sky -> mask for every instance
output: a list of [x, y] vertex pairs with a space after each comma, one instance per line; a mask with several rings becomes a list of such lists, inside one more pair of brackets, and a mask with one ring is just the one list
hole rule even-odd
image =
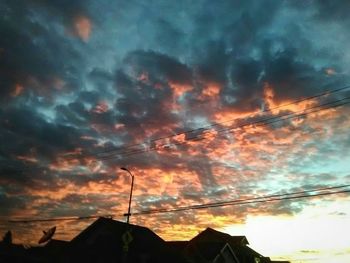
[[[98, 215], [113, 215], [116, 220], [125, 220], [123, 213], [127, 212], [131, 181], [129, 174], [119, 168], [127, 167], [135, 177], [131, 212], [171, 208], [276, 194], [280, 194], [350, 184], [350, 123], [349, 112], [350, 83], [349, 14], [350, 2], [326, 0], [269, 1], [189, 0], [168, 1], [114, 0], [2, 0], [0, 4], [0, 225], [0, 236], [12, 229], [14, 242], [35, 244], [43, 230], [57, 224], [56, 238], [69, 240], [90, 224], [92, 220], [20, 223], [10, 223], [6, 220], [53, 218]], [[169, 213], [132, 216], [130, 222], [148, 227], [167, 240], [187, 240], [208, 226], [235, 235], [246, 235], [253, 249], [275, 259], [287, 259], [293, 262], [344, 262], [350, 260], [350, 198], [348, 193], [301, 199], [283, 200]]]

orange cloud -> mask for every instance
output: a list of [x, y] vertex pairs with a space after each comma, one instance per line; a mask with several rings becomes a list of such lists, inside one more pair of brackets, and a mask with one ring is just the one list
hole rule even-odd
[[307, 100], [297, 103], [291, 100], [286, 100], [277, 102], [275, 98], [275, 93], [273, 88], [270, 84], [266, 82], [264, 85], [264, 99], [266, 111], [268, 109], [274, 114], [278, 114], [282, 111], [284, 111], [288, 110], [294, 112], [299, 112], [304, 110], [310, 107], [315, 105], [317, 102], [314, 98], [314, 100]]
[[99, 114], [101, 114], [107, 112], [109, 109], [108, 103], [106, 101], [102, 101], [98, 103], [92, 110], [92, 112]]
[[80, 164], [79, 160], [77, 159], [70, 159], [61, 157], [57, 157], [55, 162], [54, 162], [49, 165], [49, 169], [55, 171], [72, 171], [76, 166]]
[[92, 29], [92, 25], [91, 22], [88, 17], [84, 16], [77, 16], [74, 20], [74, 28], [76, 33], [82, 40], [86, 42], [89, 40], [91, 33]]
[[22, 156], [20, 155], [15, 157], [18, 159], [26, 162], [36, 163], [38, 162], [37, 158], [36, 158], [33, 156]]
[[169, 82], [169, 86], [172, 88], [174, 95], [176, 99], [178, 98], [187, 92], [191, 91], [194, 88], [190, 85], [182, 84], [172, 83], [174, 82]]
[[24, 88], [22, 85], [18, 84], [17, 85], [16, 83], [15, 88], [12, 92], [11, 95], [12, 97], [16, 97], [18, 96], [23, 92]]
[[204, 85], [202, 89], [202, 91], [198, 99], [203, 100], [213, 99], [217, 99], [218, 95], [219, 95], [220, 91], [221, 88], [219, 84], [213, 83], [209, 83], [205, 85]]
[[[168, 169], [146, 165], [135, 166], [131, 169], [135, 177], [134, 193], [132, 203], [132, 211], [138, 211], [156, 208], [170, 208], [195, 204], [212, 202], [218, 200], [229, 200], [241, 197], [251, 197], [255, 195], [272, 194], [266, 188], [266, 177], [275, 183], [286, 182], [285, 189], [292, 187], [294, 183], [304, 185], [303, 178], [300, 174], [291, 172], [285, 169], [296, 156], [304, 156], [308, 158], [318, 152], [317, 147], [312, 145], [316, 132], [319, 139], [327, 140], [342, 131], [346, 137], [350, 126], [350, 120], [342, 117], [350, 114], [347, 108], [337, 108], [309, 115], [304, 119], [294, 120], [280, 127], [252, 125], [224, 133], [215, 131], [202, 133], [203, 140], [199, 142], [186, 140], [185, 134], [179, 135], [169, 139], [160, 140], [158, 146], [166, 142], [182, 144], [170, 149], [160, 149], [154, 154], [159, 158], [164, 157], [166, 162], [172, 162], [172, 157], [182, 157], [181, 163], [176, 164], [176, 168]], [[221, 210], [210, 209], [206, 210], [154, 215], [155, 216], [133, 216], [130, 222], [148, 226], [166, 239], [188, 239], [192, 237], [198, 232], [209, 226], [217, 228], [221, 228], [231, 224], [243, 222], [247, 215], [258, 215], [281, 214], [289, 210], [275, 211], [275, 205], [261, 206], [227, 207]], [[86, 195], [102, 195], [113, 201], [116, 205], [108, 209], [101, 209], [100, 213], [120, 215], [127, 210], [127, 203], [130, 190], [130, 179], [128, 174], [121, 174], [119, 170], [106, 171], [106, 177], [98, 181], [91, 181], [83, 185], [76, 185], [66, 180], [59, 181], [57, 189], [52, 190], [38, 189], [33, 190], [29, 193], [34, 196], [41, 196], [43, 200], [36, 201], [35, 205], [39, 206], [40, 202], [49, 204], [50, 200], [44, 200], [48, 196], [57, 201], [71, 194]], [[204, 156], [208, 158], [213, 176], [217, 185], [227, 191], [219, 195], [211, 193], [202, 185], [200, 172], [191, 169], [190, 160]], [[76, 226], [65, 223], [65, 232], [62, 237], [69, 239], [84, 228], [83, 225]], [[222, 121], [232, 117], [241, 118], [251, 113], [228, 112], [221, 112]], [[58, 159], [55, 168], [67, 172], [74, 164]], [[92, 170], [101, 171], [100, 163], [95, 163], [93, 159], [86, 159], [84, 165], [92, 165]], [[273, 93], [269, 90], [266, 95], [270, 103], [275, 103]], [[118, 173], [119, 177], [107, 178], [111, 173]], [[272, 179], [267, 177], [267, 173], [275, 170]], [[163, 202], [169, 196], [174, 198], [169, 201]], [[156, 132], [156, 126], [148, 131]], [[141, 157], [137, 154], [134, 161]], [[173, 130], [169, 126], [163, 129]], [[34, 205], [33, 213], [37, 210]], [[126, 159], [122, 161], [128, 161], [133, 159]]]
[[236, 110], [232, 109], [225, 109], [218, 112], [214, 113], [213, 117], [215, 122], [219, 123], [224, 126], [231, 126], [237, 122], [244, 119], [248, 117], [252, 117], [258, 113], [260, 112], [258, 110], [250, 112], [240, 112]]

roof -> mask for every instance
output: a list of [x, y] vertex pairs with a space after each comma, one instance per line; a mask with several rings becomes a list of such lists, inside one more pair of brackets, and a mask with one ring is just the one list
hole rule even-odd
[[266, 261], [266, 258], [248, 246], [248, 239], [244, 236], [232, 236], [228, 234], [215, 230], [211, 228], [207, 228], [189, 241], [186, 247], [183, 251], [188, 257], [196, 260], [199, 262], [206, 260], [212, 262], [216, 255], [218, 255], [223, 248], [227, 245], [229, 246], [233, 253], [235, 258], [239, 260], [239, 262], [255, 262], [255, 259], [258, 258], [263, 262], [270, 262], [270, 260]]
[[231, 246], [232, 249], [235, 253], [240, 262], [255, 262], [255, 258], [259, 258], [261, 263], [266, 262], [270, 262], [270, 259], [266, 257], [265, 257], [248, 246], [237, 245], [235, 246]]
[[231, 246], [242, 245], [248, 245], [249, 243], [246, 237], [244, 236], [232, 236], [226, 233], [221, 232], [213, 229], [211, 228], [207, 228], [189, 241], [192, 243], [194, 242], [213, 241], [217, 242], [219, 241], [223, 241], [231, 245]]
[[99, 261], [121, 261], [121, 257], [126, 256], [128, 257], [128, 262], [184, 262], [183, 258], [180, 254], [170, 249], [165, 241], [148, 228], [140, 226], [117, 221], [107, 218], [101, 217], [89, 226], [78, 235], [72, 239], [70, 246], [71, 252], [69, 253], [78, 255], [74, 259], [78, 261], [84, 261], [85, 258], [90, 260]]
[[75, 243], [84, 242], [88, 239], [92, 237], [95, 232], [102, 232], [107, 235], [113, 233], [118, 235], [121, 237], [127, 230], [132, 229], [132, 231], [138, 234], [142, 234], [155, 239], [165, 242], [165, 241], [148, 228], [137, 225], [129, 224], [111, 219], [111, 218], [100, 217], [75, 237], [71, 241], [71, 243]]
[[228, 248], [231, 254], [232, 254], [233, 262], [237, 262], [237, 257], [235, 252], [232, 248], [232, 246], [238, 247], [236, 246], [245, 247], [248, 243], [248, 242], [245, 236], [232, 236], [228, 234], [215, 230], [211, 228], [207, 228], [189, 241], [180, 241], [166, 242], [176, 250], [182, 252], [187, 258], [193, 262], [214, 262], [224, 249]]

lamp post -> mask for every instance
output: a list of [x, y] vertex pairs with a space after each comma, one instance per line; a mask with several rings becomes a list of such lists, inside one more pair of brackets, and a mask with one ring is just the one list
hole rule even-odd
[[125, 171], [128, 172], [131, 177], [132, 181], [131, 183], [131, 187], [129, 201], [128, 209], [128, 213], [124, 214], [124, 216], [127, 216], [127, 224], [129, 224], [129, 218], [131, 214], [131, 204], [132, 196], [134, 181], [134, 177], [130, 171], [126, 168], [125, 167], [121, 167], [120, 169]]

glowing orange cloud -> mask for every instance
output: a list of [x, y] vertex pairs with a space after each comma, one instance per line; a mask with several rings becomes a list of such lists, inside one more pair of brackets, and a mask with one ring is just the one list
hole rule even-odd
[[89, 40], [91, 33], [92, 29], [92, 25], [90, 21], [87, 17], [83, 16], [79, 16], [75, 18], [74, 24], [74, 28], [77, 35], [85, 42]]
[[314, 100], [307, 100], [297, 103], [296, 103], [291, 100], [286, 100], [277, 102], [275, 98], [275, 93], [273, 88], [269, 83], [265, 83], [264, 86], [264, 98], [265, 104], [267, 109], [270, 109], [273, 114], [277, 114], [281, 111], [290, 110], [288, 111], [296, 112], [304, 110], [314, 105], [318, 101]]
[[18, 96], [23, 92], [24, 88], [22, 85], [18, 84], [17, 85], [16, 83], [15, 88], [11, 94], [12, 97], [16, 97]]
[[218, 99], [217, 98], [220, 92], [221, 86], [215, 83], [208, 83], [208, 84], [204, 86], [201, 93], [199, 97], [200, 100], [214, 99]]
[[179, 84], [171, 82], [169, 82], [169, 85], [172, 89], [175, 97], [177, 98], [181, 96], [185, 93], [190, 91], [194, 88], [191, 85]]
[[238, 121], [248, 117], [252, 117], [255, 115], [259, 113], [259, 111], [258, 110], [247, 112], [240, 112], [236, 110], [230, 109], [224, 109], [224, 110], [214, 113], [213, 117], [215, 122], [219, 123], [224, 126], [231, 126], [237, 122]]
[[37, 163], [38, 161], [35, 157], [31, 156], [20, 156], [20, 155], [16, 157], [18, 159], [24, 161], [33, 163]]
[[92, 112], [99, 114], [101, 114], [107, 112], [109, 109], [109, 107], [107, 103], [108, 102], [102, 101], [98, 103], [92, 110]]
[[67, 159], [60, 157], [58, 157], [55, 162], [49, 165], [49, 169], [51, 170], [58, 171], [70, 171], [74, 169], [74, 167], [76, 167], [80, 163], [78, 159]]

